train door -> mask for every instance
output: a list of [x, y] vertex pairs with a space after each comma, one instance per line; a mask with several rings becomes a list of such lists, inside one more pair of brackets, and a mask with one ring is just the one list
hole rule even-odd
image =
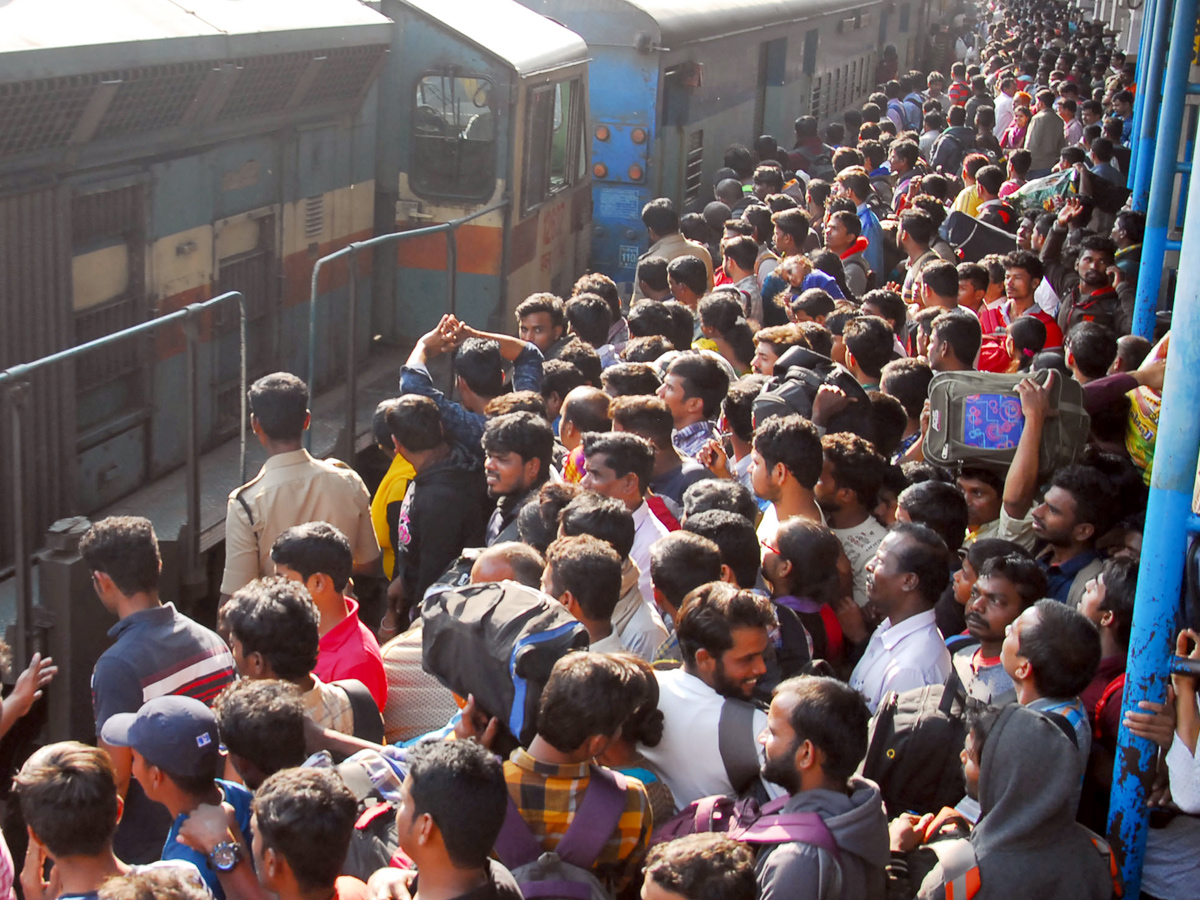
[[[90, 353], [75, 363], [76, 431], [78, 462], [76, 495], [81, 513], [87, 513], [118, 499], [143, 483], [149, 472], [152, 411], [148, 363], [153, 350], [152, 342], [133, 338]], [[72, 305], [75, 345], [145, 322], [150, 313], [144, 287], [146, 236], [143, 184], [136, 183], [77, 192], [71, 202]]]
[[[250, 382], [277, 369], [279, 357], [279, 278], [276, 247], [276, 218], [272, 210], [263, 210], [227, 218], [214, 224], [214, 296], [227, 291], [240, 291], [244, 296], [247, 321], [247, 377]], [[238, 311], [236, 305], [228, 303], [216, 310], [214, 321], [212, 392], [213, 419], [207, 443], [214, 444], [238, 432], [241, 410], [238, 335]]]
[[590, 217], [590, 192], [584, 124], [587, 114], [585, 73], [577, 71], [534, 79], [528, 84], [521, 109], [520, 148], [516, 154], [520, 172], [519, 202], [514, 219], [511, 241], [511, 271], [507, 282], [510, 308], [532, 292], [547, 291], [566, 297], [586, 261], [587, 224]]
[[[397, 228], [401, 231], [419, 229], [469, 215], [503, 195], [504, 185], [497, 172], [509, 111], [507, 87], [489, 69], [445, 66], [420, 73], [402, 83], [411, 85], [396, 98], [409, 117], [406, 171], [399, 172], [396, 211]], [[415, 337], [432, 327], [447, 309], [447, 237], [441, 233], [399, 242], [396, 247], [395, 318], [391, 326], [400, 336]], [[459, 226], [457, 233], [456, 313], [478, 326], [494, 326], [499, 301], [505, 212], [500, 210]]]
[[803, 78], [801, 82], [802, 115], [819, 116], [820, 106], [821, 78], [816, 74], [817, 70], [819, 47], [819, 29], [811, 29], [805, 32], [804, 46], [801, 67]]
[[759, 47], [758, 74], [754, 113], [754, 137], [764, 134], [778, 135], [784, 142], [790, 135], [792, 122], [787, 119], [788, 111], [784, 87], [786, 83], [786, 59], [788, 38], [782, 37], [761, 43]]

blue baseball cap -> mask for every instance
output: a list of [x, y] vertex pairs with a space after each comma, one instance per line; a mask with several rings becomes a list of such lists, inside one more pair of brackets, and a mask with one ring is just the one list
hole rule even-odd
[[150, 763], [171, 774], [191, 777], [216, 776], [219, 772], [219, 733], [214, 713], [202, 702], [191, 697], [171, 695], [155, 698], [146, 702], [137, 713], [122, 713], [111, 716], [102, 727], [100, 736], [107, 744], [134, 749]]

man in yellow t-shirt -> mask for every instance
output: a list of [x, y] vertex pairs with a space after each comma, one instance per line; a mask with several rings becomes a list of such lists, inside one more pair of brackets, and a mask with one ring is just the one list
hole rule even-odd
[[391, 458], [391, 463], [372, 499], [370, 511], [372, 525], [382, 551], [384, 573], [390, 580], [396, 576], [396, 548], [392, 541], [393, 530], [389, 522], [388, 509], [394, 504], [397, 515], [411, 479], [415, 477], [415, 471], [410, 462], [397, 452], [386, 421], [386, 415], [390, 406], [396, 403], [394, 399], [381, 402], [375, 412], [373, 420], [373, 437], [380, 449]]

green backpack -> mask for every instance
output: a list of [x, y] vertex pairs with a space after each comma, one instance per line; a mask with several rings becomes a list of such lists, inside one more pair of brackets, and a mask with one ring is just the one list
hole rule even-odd
[[[965, 371], [938, 373], [929, 386], [930, 422], [924, 446], [925, 459], [937, 465], [964, 464], [1006, 471], [1011, 463], [1025, 422], [1016, 385], [1029, 374], [1004, 374]], [[1050, 396], [1052, 413], [1045, 423], [1039, 449], [1039, 471], [1046, 472], [1073, 463], [1086, 442], [1090, 428], [1090, 418], [1083, 405], [1083, 389], [1079, 383], [1058, 373]], [[1044, 384], [1049, 373], [1045, 370], [1033, 373], [1032, 377]]]

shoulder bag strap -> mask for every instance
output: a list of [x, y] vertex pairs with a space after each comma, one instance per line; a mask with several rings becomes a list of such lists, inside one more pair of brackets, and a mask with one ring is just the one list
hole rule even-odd
[[352, 711], [354, 736], [375, 743], [383, 743], [383, 725], [379, 710], [372, 696], [366, 686], [356, 679], [343, 679], [331, 683], [343, 690], [348, 697]]
[[953, 712], [956, 701], [961, 696], [965, 697], [965, 692], [961, 681], [955, 668], [952, 665], [949, 677], [944, 684], [944, 690], [942, 699], [938, 710], [948, 717], [953, 716]]
[[718, 726], [718, 741], [720, 756], [728, 778], [735, 792], [739, 793], [758, 776], [760, 768], [756, 746], [753, 720], [755, 709], [751, 704], [733, 699], [726, 699], [722, 704]]
[[587, 787], [566, 834], [556, 848], [557, 855], [564, 861], [584, 869], [590, 869], [598, 859], [605, 845], [619, 826], [621, 817], [625, 810], [627, 785], [624, 776], [620, 773], [604, 767], [592, 765]]
[[746, 828], [733, 830], [728, 834], [732, 838], [750, 843], [778, 843], [797, 842], [809, 844], [825, 850], [840, 861], [839, 849], [834, 838], [820, 815], [814, 812], [795, 812], [764, 815]]
[[243, 495], [239, 492], [236, 496], [238, 501], [244, 510], [251, 526], [254, 526], [255, 522], [253, 514], [247, 501]]
[[519, 809], [508, 792], [506, 814], [500, 833], [495, 842], [494, 849], [501, 862], [509, 869], [513, 870], [536, 860], [544, 850], [521, 815]]

